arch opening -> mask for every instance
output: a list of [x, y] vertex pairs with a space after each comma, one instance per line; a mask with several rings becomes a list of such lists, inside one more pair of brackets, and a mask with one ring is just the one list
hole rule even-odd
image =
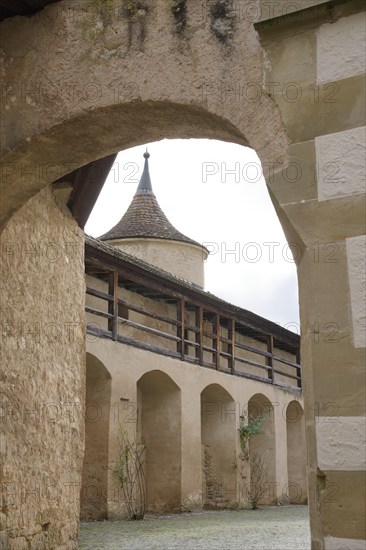
[[[16, 143], [11, 142], [7, 145], [11, 153], [4, 155], [5, 169], [4, 177], [9, 189], [12, 188], [12, 193], [4, 194], [0, 210], [0, 227], [3, 228], [13, 214], [31, 198], [48, 185], [67, 174], [96, 160], [126, 149], [149, 142], [157, 141], [167, 138], [209, 138], [249, 146], [248, 140], [235, 125], [226, 118], [209, 111], [205, 107], [175, 103], [171, 101], [147, 101], [111, 105], [107, 107], [98, 107], [91, 111], [65, 120], [60, 124], [52, 126], [43, 133]], [[24, 179], [24, 173], [34, 173], [34, 178]], [[75, 147], [75, 135], [78, 141], [83, 147]], [[90, 130], [98, 127], [98, 133]]]
[[108, 467], [109, 445], [109, 429], [111, 394], [111, 377], [106, 367], [94, 355], [86, 353], [86, 387], [85, 410], [85, 446], [83, 466], [80, 505], [80, 519], [85, 520], [98, 520], [107, 519], [108, 515], [107, 503], [108, 497]]
[[267, 489], [263, 497], [259, 500], [259, 504], [277, 504], [276, 489], [276, 438], [274, 416], [274, 409], [272, 404], [268, 398], [262, 394], [255, 394], [250, 399], [248, 403], [248, 418], [257, 418], [263, 415], [265, 416], [262, 426], [262, 433], [257, 435], [249, 440], [249, 451], [252, 456], [255, 455], [261, 459], [264, 469], [265, 482]]
[[288, 405], [286, 411], [286, 425], [287, 447], [288, 491], [287, 492], [289, 500], [291, 504], [303, 504], [307, 503], [307, 489], [306, 456], [304, 449], [306, 447], [305, 438], [305, 422], [303, 409], [298, 401], [291, 401]]
[[201, 394], [201, 437], [203, 468], [203, 502], [205, 508], [210, 509], [233, 507], [237, 506], [236, 472], [234, 467], [236, 456], [236, 409], [234, 400], [224, 388], [218, 384], [211, 384], [204, 389]]
[[[179, 483], [175, 481], [179, 479], [179, 475], [174, 476], [174, 471], [170, 471], [169, 475], [173, 480], [168, 492], [168, 490], [156, 499], [152, 496], [159, 484], [159, 476], [150, 465], [154, 463], [154, 451], [158, 446], [157, 426], [160, 410], [165, 408], [169, 409], [168, 402], [174, 391], [157, 389], [152, 389], [152, 393], [156, 397], [162, 394], [162, 402], [158, 407], [157, 403], [153, 403], [154, 399], [143, 383], [140, 384], [141, 396], [141, 441], [151, 438], [153, 441], [151, 454], [147, 456], [148, 504], [148, 509], [155, 511], [170, 511], [179, 507], [180, 499], [180, 490]], [[98, 490], [91, 496], [85, 488], [85, 484], [89, 475], [88, 470], [84, 468], [83, 479], [84, 494], [88, 497], [83, 497], [82, 504], [82, 514], [86, 513], [87, 519], [99, 519], [105, 517], [104, 506], [106, 496], [100, 497]], [[228, 447], [233, 449], [232, 453], [223, 470], [223, 480], [222, 485], [225, 489], [225, 493], [223, 498], [225, 502], [234, 500], [232, 496], [235, 484], [235, 477], [234, 470], [232, 466], [235, 447], [235, 429], [233, 429]], [[180, 448], [180, 427], [174, 431], [175, 449]], [[180, 398], [176, 397], [173, 409], [180, 413]], [[146, 419], [148, 415], [143, 412], [150, 409], [154, 411], [152, 417], [156, 421]], [[87, 444], [84, 464], [88, 464], [90, 449]], [[102, 478], [106, 489], [103, 489], [103, 496], [107, 491], [107, 476], [103, 474]], [[155, 456], [159, 455], [159, 461], [162, 456], [169, 456], [168, 451], [161, 452], [155, 452]], [[217, 424], [211, 431], [208, 441], [212, 435], [219, 432], [219, 427]], [[224, 139], [223, 135], [217, 130], [214, 135]], [[84, 512], [86, 506], [94, 509], [93, 510]], [[177, 463], [180, 462], [180, 450], [177, 456]], [[191, 134], [197, 137], [197, 133], [194, 129]], [[170, 466], [167, 461], [163, 468]], [[93, 158], [97, 158], [90, 155], [87, 160]], [[211, 439], [214, 443], [215, 436]], [[104, 151], [104, 144], [101, 150]], [[109, 401], [110, 399], [110, 389], [109, 391]], [[203, 403], [208, 403], [204, 399]], [[108, 449], [103, 453], [108, 453]], [[204, 394], [203, 399], [207, 398]], [[225, 453], [224, 448], [221, 452]], [[206, 134], [209, 135], [209, 129]], [[96, 504], [90, 504], [89, 501]], [[94, 433], [92, 429], [90, 433]]]
[[161, 371], [155, 370], [142, 375], [137, 384], [138, 420], [138, 441], [145, 446], [146, 507], [148, 512], [176, 512], [180, 510], [181, 500], [181, 390], [170, 377]]

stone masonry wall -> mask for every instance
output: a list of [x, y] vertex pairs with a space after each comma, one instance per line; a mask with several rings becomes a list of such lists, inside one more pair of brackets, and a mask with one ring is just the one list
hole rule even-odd
[[0, 548], [10, 550], [47, 549], [74, 550], [78, 526], [80, 482], [84, 436], [83, 414], [85, 374], [83, 235], [70, 215], [58, 207], [50, 189], [46, 188], [22, 207], [12, 219], [1, 237], [2, 266], [1, 273], [1, 366], [1, 484], [2, 488]]

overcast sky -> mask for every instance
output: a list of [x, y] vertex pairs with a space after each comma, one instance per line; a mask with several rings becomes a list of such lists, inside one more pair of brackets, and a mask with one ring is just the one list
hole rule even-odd
[[[229, 302], [252, 311], [299, 333], [298, 291], [296, 269], [291, 253], [265, 186], [258, 157], [252, 149], [237, 145], [211, 140], [192, 140], [165, 140], [148, 144], [150, 173], [154, 192], [161, 207], [174, 226], [184, 234], [203, 244], [212, 251], [205, 265], [205, 289]], [[117, 223], [130, 204], [142, 173], [144, 145], [120, 152], [84, 230], [95, 238], [104, 233]]]

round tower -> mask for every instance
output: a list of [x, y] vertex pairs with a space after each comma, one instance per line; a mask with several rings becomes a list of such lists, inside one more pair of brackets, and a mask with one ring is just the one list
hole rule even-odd
[[204, 287], [204, 262], [208, 255], [208, 250], [202, 245], [179, 232], [169, 221], [160, 207], [153, 191], [150, 178], [148, 161], [150, 154], [146, 151], [143, 155], [145, 159], [144, 169], [137, 190], [129, 207], [118, 223], [110, 230], [98, 238], [118, 248], [143, 260], [178, 276], [202, 288]]

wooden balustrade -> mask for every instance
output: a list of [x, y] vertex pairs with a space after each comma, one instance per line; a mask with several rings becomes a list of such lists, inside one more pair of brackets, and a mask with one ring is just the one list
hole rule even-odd
[[[101, 306], [92, 306], [87, 298], [86, 310], [90, 319], [96, 317], [105, 321], [91, 322], [86, 326], [89, 333], [143, 349], [230, 374], [301, 391], [301, 371], [299, 349], [299, 339], [286, 347], [286, 342], [270, 333], [265, 333], [262, 329], [257, 331], [234, 316], [232, 312], [224, 308], [218, 309], [191, 297], [165, 291], [164, 299], [174, 310], [175, 315], [171, 316], [159, 311], [159, 306], [164, 300], [150, 298], [151, 308], [133, 302], [123, 296], [126, 292], [117, 270], [106, 270], [103, 279], [107, 293], [87, 285], [86, 296], [95, 297]], [[289, 358], [286, 354], [293, 356], [293, 360]], [[145, 297], [148, 296], [145, 285]], [[120, 314], [122, 308], [125, 314]], [[166, 328], [161, 328], [162, 323]]]

